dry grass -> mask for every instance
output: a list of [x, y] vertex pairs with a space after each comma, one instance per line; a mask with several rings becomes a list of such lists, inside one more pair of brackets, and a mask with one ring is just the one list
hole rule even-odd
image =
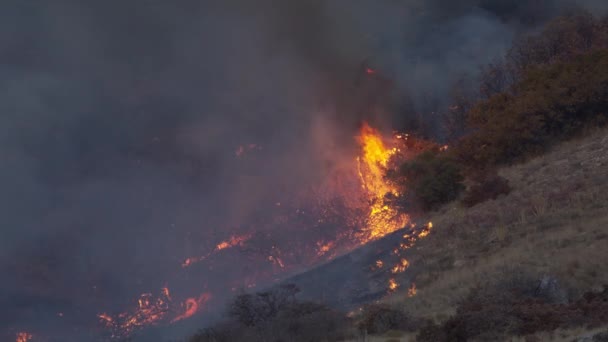
[[513, 190], [510, 194], [466, 210], [454, 203], [431, 216], [435, 229], [428, 238], [419, 242], [408, 258], [413, 265], [419, 265], [414, 274], [410, 274], [417, 284], [418, 293], [413, 299], [398, 293], [385, 300], [420, 316], [442, 321], [453, 313], [457, 304], [475, 285], [491, 279], [499, 279], [516, 269], [536, 274], [548, 274], [560, 279], [564, 287], [575, 290], [572, 296], [600, 288], [608, 282], [608, 270], [605, 262], [608, 258], [608, 133], [599, 131], [586, 138], [566, 143], [543, 156], [526, 163], [501, 170], [500, 175], [508, 179]]

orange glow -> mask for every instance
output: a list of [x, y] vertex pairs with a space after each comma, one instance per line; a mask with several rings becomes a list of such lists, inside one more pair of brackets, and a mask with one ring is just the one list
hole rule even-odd
[[225, 249], [234, 247], [242, 244], [249, 239], [249, 236], [232, 236], [227, 240], [220, 243], [216, 246], [216, 251], [224, 250]]
[[268, 260], [272, 262], [273, 264], [277, 265], [281, 268], [284, 268], [285, 266], [282, 260], [278, 257], [272, 256], [268, 256]]
[[364, 123], [361, 130], [358, 140], [362, 149], [362, 155], [357, 158], [358, 166], [358, 172], [362, 187], [366, 193], [370, 207], [366, 226], [363, 230], [361, 237], [363, 243], [375, 240], [402, 228], [408, 223], [409, 219], [407, 215], [400, 213], [387, 202], [386, 196], [391, 195], [395, 197], [399, 196], [398, 189], [384, 178], [390, 158], [400, 151], [396, 148], [391, 148], [386, 145], [378, 131]]
[[401, 259], [399, 263], [392, 268], [391, 272], [394, 274], [401, 273], [405, 271], [409, 266], [410, 265], [408, 261], [405, 259]]
[[390, 278], [392, 279], [389, 279], [389, 292], [393, 292], [397, 290], [399, 286], [399, 285], [394, 278]]
[[376, 262], [376, 266], [377, 268], [381, 268], [385, 265], [384, 264], [382, 260], [377, 260]]
[[185, 309], [184, 313], [174, 318], [171, 322], [172, 323], [185, 319], [192, 317], [196, 313], [203, 308], [204, 305], [208, 302], [212, 295], [208, 293], [203, 293], [198, 299], [192, 298], [188, 298], [182, 305]]
[[20, 332], [16, 334], [16, 342], [25, 342], [30, 341], [33, 337], [33, 335], [29, 333], [25, 332]]
[[251, 238], [251, 235], [245, 235], [241, 236], [232, 236], [227, 240], [223, 241], [216, 245], [215, 249], [206, 255], [198, 257], [191, 257], [186, 259], [181, 263], [182, 268], [186, 268], [191, 266], [196, 263], [201, 262], [205, 260], [214, 254], [220, 251], [238, 246], [242, 246], [245, 242]]
[[409, 289], [408, 290], [408, 297], [414, 297], [417, 293], [417, 291], [415, 283], [412, 283]]
[[418, 238], [423, 238], [429, 235], [431, 230], [433, 227], [433, 226], [432, 222], [428, 222], [427, 226], [418, 234]]
[[[97, 315], [101, 324], [112, 331], [112, 337], [117, 338], [123, 338], [128, 336], [136, 330], [149, 326], [157, 325], [168, 320], [174, 310], [175, 305], [172, 301], [171, 295], [168, 287], [163, 287], [160, 292], [160, 295], [156, 297], [149, 293], [144, 293], [138, 298], [136, 307], [130, 311], [117, 314], [113, 316], [103, 313]], [[181, 306], [186, 308], [184, 313], [174, 318], [171, 322], [192, 316], [210, 298], [210, 294], [204, 294], [198, 300], [194, 300], [195, 307], [189, 298]]]
[[322, 256], [326, 254], [334, 247], [335, 243], [334, 241], [331, 241], [327, 243], [324, 243], [320, 241], [321, 242], [317, 242], [318, 251], [317, 254], [318, 256]]

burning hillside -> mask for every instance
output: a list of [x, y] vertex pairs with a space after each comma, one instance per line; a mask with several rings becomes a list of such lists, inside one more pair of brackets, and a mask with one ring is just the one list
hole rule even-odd
[[[214, 297], [224, 298], [231, 294], [226, 289], [250, 288], [268, 285], [288, 275], [331, 259], [354, 248], [378, 239], [404, 227], [408, 222], [408, 216], [394, 209], [386, 198], [402, 196], [384, 177], [391, 158], [403, 154], [404, 144], [396, 137], [384, 138], [379, 131], [364, 122], [359, 133], [354, 139], [359, 147], [359, 155], [350, 159], [350, 169], [341, 169], [335, 174], [329, 174], [321, 187], [314, 187], [287, 202], [275, 203], [272, 213], [266, 221], [260, 220], [258, 225], [243, 226], [250, 231], [234, 235], [216, 243], [212, 249], [198, 256], [186, 256], [176, 268], [176, 277], [194, 276], [200, 279], [222, 276], [223, 285], [209, 289], [207, 284], [197, 286], [202, 294], [180, 300], [174, 299], [168, 287], [162, 288], [159, 295], [145, 293], [139, 296], [134, 307], [123, 312], [97, 314], [101, 325], [107, 329], [111, 338], [120, 339], [148, 326], [171, 324], [190, 317], [206, 310], [208, 305], [217, 305], [222, 302], [213, 301]], [[223, 268], [234, 262], [243, 267], [241, 273], [224, 272]], [[280, 231], [298, 238], [281, 238]], [[402, 272], [408, 265], [402, 264], [396, 268]], [[328, 184], [339, 180], [342, 184]], [[357, 184], [357, 186], [345, 186], [344, 184]], [[189, 290], [196, 290], [196, 285]]]

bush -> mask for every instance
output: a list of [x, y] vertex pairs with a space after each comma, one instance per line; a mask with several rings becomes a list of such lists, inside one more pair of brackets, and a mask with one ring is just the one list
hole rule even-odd
[[391, 330], [414, 331], [417, 329], [417, 321], [402, 311], [391, 307], [385, 304], [375, 304], [365, 307], [362, 319], [358, 324], [359, 330], [364, 331], [370, 334], [381, 334]]
[[345, 315], [321, 304], [296, 300], [295, 295], [298, 291], [297, 287], [290, 285], [284, 285], [265, 292], [238, 295], [229, 305], [227, 320], [199, 332], [188, 341], [193, 342], [276, 341], [313, 342], [327, 340], [339, 340], [351, 337], [352, 329], [352, 323]]
[[477, 183], [472, 185], [465, 193], [462, 202], [466, 207], [471, 207], [475, 205], [491, 199], [495, 199], [504, 194], [508, 194], [511, 190], [508, 180], [494, 173], [481, 176]]
[[420, 329], [416, 337], [416, 342], [435, 342], [448, 341], [447, 336], [442, 326], [429, 321], [427, 324]]
[[484, 101], [478, 103], [468, 114], [469, 123], [475, 131], [462, 139], [452, 150], [459, 162], [471, 169], [485, 168], [520, 160], [543, 151], [553, 142], [572, 135], [589, 123], [595, 124], [605, 122], [608, 117], [608, 49], [601, 49], [573, 57], [571, 61], [530, 68], [526, 70], [524, 77], [507, 92], [499, 93]]
[[441, 205], [455, 199], [464, 188], [462, 183], [464, 179], [461, 173], [459, 165], [439, 151], [435, 150], [422, 153], [415, 158], [405, 163], [399, 168], [397, 176], [399, 184], [405, 188], [405, 193], [413, 193], [415, 199], [415, 203], [424, 210], [430, 210], [435, 209]]

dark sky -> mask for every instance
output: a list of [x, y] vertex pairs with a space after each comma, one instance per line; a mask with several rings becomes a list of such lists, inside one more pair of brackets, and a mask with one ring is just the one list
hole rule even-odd
[[[353, 94], [361, 64], [365, 61], [395, 82], [394, 97], [408, 93], [416, 108], [423, 111], [429, 96], [443, 101], [449, 84], [464, 72], [475, 73], [479, 67], [502, 53], [516, 34], [533, 30], [544, 20], [576, 3], [597, 12], [608, 7], [604, 1], [539, 0], [533, 1], [370, 0], [154, 1], [58, 1], [3, 1], [0, 8], [0, 272], [4, 280], [0, 285], [0, 320], [12, 327], [30, 324], [12, 308], [59, 305], [77, 307], [73, 294], [89, 295], [91, 284], [101, 284], [108, 299], [118, 292], [126, 297], [164, 281], [179, 259], [231, 235], [226, 229], [243, 223], [265, 203], [269, 203], [322, 177], [333, 154], [320, 156], [319, 150], [332, 144], [339, 155], [349, 157], [353, 147], [351, 139], [360, 120], [371, 119], [386, 128], [409, 113], [370, 113], [353, 109], [362, 105]], [[258, 157], [244, 165], [233, 153], [240, 145], [254, 143], [265, 147]]]

